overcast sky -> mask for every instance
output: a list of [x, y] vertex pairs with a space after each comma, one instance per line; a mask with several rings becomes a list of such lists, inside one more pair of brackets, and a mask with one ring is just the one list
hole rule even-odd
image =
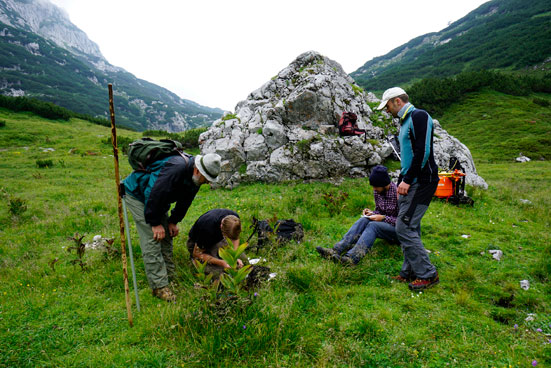
[[180, 96], [206, 106], [234, 111], [235, 105], [293, 61], [302, 52], [314, 50], [340, 63], [349, 74], [373, 58], [382, 55], [420, 35], [441, 30], [488, 0], [402, 0], [382, 1], [360, 0], [281, 0], [277, 1], [255, 0], [50, 0], [67, 11], [72, 22], [86, 33], [91, 40], [98, 44], [102, 53], [111, 64], [121, 67], [138, 77], [166, 88]]

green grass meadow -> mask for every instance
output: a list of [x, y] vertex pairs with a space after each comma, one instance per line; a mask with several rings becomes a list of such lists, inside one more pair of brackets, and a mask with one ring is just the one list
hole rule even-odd
[[[85, 270], [75, 263], [76, 253], [66, 251], [75, 243], [68, 239], [78, 232], [89, 243], [95, 235], [116, 239], [114, 245], [120, 247], [112, 148], [104, 142], [110, 135], [110, 129], [79, 120], [58, 122], [0, 109], [0, 171], [0, 367], [446, 367], [518, 367], [551, 367], [551, 206], [549, 146], [521, 151], [536, 160], [522, 164], [513, 162], [519, 148], [514, 142], [548, 139], [551, 131], [550, 109], [529, 103], [531, 98], [517, 98], [505, 106], [491, 102], [496, 95], [482, 92], [477, 98], [453, 107], [440, 119], [442, 126], [471, 148], [480, 175], [489, 183], [489, 190], [467, 188], [475, 207], [459, 207], [435, 200], [422, 221], [422, 239], [440, 273], [440, 285], [418, 294], [389, 278], [399, 272], [403, 258], [399, 246], [379, 241], [357, 267], [344, 267], [319, 258], [315, 246], [332, 246], [357, 219], [363, 207], [373, 207], [373, 195], [366, 179], [347, 179], [339, 186], [328, 183], [245, 184], [231, 190], [202, 187], [180, 227], [181, 233], [175, 240], [174, 254], [178, 266], [177, 303], [169, 304], [153, 297], [146, 281], [137, 234], [131, 220], [131, 228], [141, 306], [140, 313], [133, 304], [134, 327], [130, 328], [126, 317], [121, 258], [89, 250], [84, 254]], [[277, 277], [241, 298], [208, 299], [204, 290], [194, 287], [195, 280], [185, 244], [190, 226], [204, 212], [217, 206], [236, 210], [244, 221], [243, 242], [249, 236], [252, 215], [261, 218], [292, 218], [304, 225], [305, 240], [248, 252], [250, 258], [263, 258]], [[494, 127], [503, 125], [508, 114], [527, 124], [522, 136], [511, 137], [512, 144], [500, 145], [507, 133], [494, 134]], [[131, 172], [126, 157], [120, 157], [122, 177]], [[120, 137], [138, 138], [141, 133], [119, 130]], [[500, 262], [488, 253], [492, 248], [504, 251]], [[530, 290], [520, 289], [520, 280], [530, 280]], [[340, 199], [329, 203], [326, 198]]]

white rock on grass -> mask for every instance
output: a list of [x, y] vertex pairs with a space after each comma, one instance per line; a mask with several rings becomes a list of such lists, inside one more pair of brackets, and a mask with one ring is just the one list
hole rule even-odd
[[490, 253], [495, 260], [500, 261], [503, 255], [503, 252], [500, 250], [489, 250], [488, 252]]
[[531, 159], [521, 154], [514, 160], [517, 162], [523, 163], [531, 161]]
[[85, 243], [85, 247], [88, 249], [95, 250], [103, 250], [107, 249], [105, 247], [104, 238], [100, 235], [95, 235], [93, 238], [92, 242], [88, 243]]

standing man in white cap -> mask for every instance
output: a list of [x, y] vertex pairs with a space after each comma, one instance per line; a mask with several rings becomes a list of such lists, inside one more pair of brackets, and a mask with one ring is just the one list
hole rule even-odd
[[[218, 154], [209, 153], [205, 155], [189, 156], [173, 155], [154, 162], [143, 171], [133, 171], [123, 182], [126, 195], [125, 201], [134, 219], [139, 236], [146, 275], [154, 296], [167, 301], [174, 301], [176, 297], [173, 292], [168, 286], [174, 276], [173, 249], [172, 238], [178, 235], [179, 231], [178, 224], [185, 216], [201, 185], [206, 183], [215, 182], [220, 172], [221, 158]], [[173, 202], [177, 203], [168, 216], [168, 211]]]
[[439, 276], [435, 267], [431, 262], [420, 238], [420, 223], [430, 203], [438, 184], [438, 167], [434, 159], [433, 150], [433, 120], [426, 111], [415, 108], [409, 101], [409, 97], [403, 89], [398, 87], [393, 87], [385, 91], [378, 110], [384, 109], [395, 118], [399, 118], [401, 125], [399, 135], [399, 140], [401, 151], [401, 171], [399, 179], [398, 191], [399, 197], [398, 201], [399, 211], [396, 223], [396, 233], [401, 245], [404, 256], [404, 262], [399, 275], [392, 278], [401, 282], [409, 282], [410, 290], [422, 290], [433, 286], [439, 283]]

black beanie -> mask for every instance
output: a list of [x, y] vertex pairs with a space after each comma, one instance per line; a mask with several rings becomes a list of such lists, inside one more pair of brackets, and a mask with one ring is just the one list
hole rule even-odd
[[370, 175], [369, 180], [371, 186], [376, 187], [384, 187], [390, 184], [390, 178], [388, 174], [387, 169], [385, 166], [377, 165], [379, 166], [374, 167]]

